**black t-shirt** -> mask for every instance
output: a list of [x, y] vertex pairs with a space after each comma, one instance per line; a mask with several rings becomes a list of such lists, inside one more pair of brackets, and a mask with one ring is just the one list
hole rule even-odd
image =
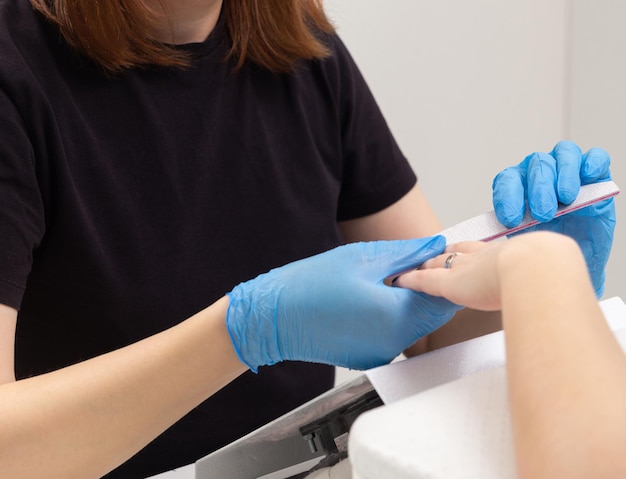
[[[237, 284], [270, 269], [342, 244], [336, 222], [375, 213], [398, 200], [416, 183], [415, 175], [399, 150], [362, 77], [338, 37], [326, 37], [333, 56], [321, 61], [303, 62], [294, 74], [274, 74], [250, 63], [237, 72], [224, 59], [229, 37], [221, 22], [205, 43], [182, 46], [196, 58], [188, 69], [150, 67], [109, 76], [71, 51], [54, 28], [33, 11], [27, 0], [0, 0], [0, 302], [19, 309], [15, 356], [17, 378], [44, 373], [114, 350], [169, 328], [217, 300]], [[248, 372], [201, 405], [109, 477], [142, 478], [196, 460], [323, 392], [334, 384], [332, 367], [294, 362], [261, 368], [258, 375]]]

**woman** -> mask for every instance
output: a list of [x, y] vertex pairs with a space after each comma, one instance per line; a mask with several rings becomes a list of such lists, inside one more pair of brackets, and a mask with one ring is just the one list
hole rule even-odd
[[571, 238], [548, 232], [527, 233], [508, 241], [491, 243], [462, 243], [450, 246], [446, 253], [424, 263], [422, 269], [401, 276], [395, 284], [421, 292], [444, 297], [457, 303], [484, 310], [501, 310], [506, 341], [507, 371], [510, 404], [519, 478], [610, 478], [625, 477], [626, 473], [623, 445], [626, 439], [626, 357], [611, 332], [597, 302], [581, 250]]
[[[443, 251], [442, 241], [359, 244], [319, 255], [347, 242], [428, 237], [441, 229], [352, 59], [315, 1], [121, 0], [106, 2], [55, 0], [0, 0], [0, 251], [0, 379], [0, 469], [11, 477], [145, 477], [195, 460], [333, 387], [333, 363], [360, 369], [386, 361], [448, 320], [458, 308], [447, 301], [385, 289], [381, 279]], [[608, 154], [583, 155], [576, 147], [546, 155], [553, 164], [578, 164], [558, 175], [578, 183], [589, 180], [580, 164], [598, 164], [598, 175], [608, 177]], [[515, 201], [523, 202], [527, 191], [557, 201], [553, 183], [525, 181], [535, 162], [510, 170], [521, 180], [499, 182]], [[433, 345], [458, 334], [450, 328]], [[307, 256], [312, 259], [279, 268]], [[414, 348], [428, 349], [425, 339]]]

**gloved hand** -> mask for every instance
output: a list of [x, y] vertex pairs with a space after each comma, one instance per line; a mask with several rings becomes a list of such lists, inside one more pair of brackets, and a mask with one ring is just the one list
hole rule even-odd
[[255, 372], [259, 366], [273, 364], [285, 360], [295, 360], [323, 363], [357, 369], [365, 369], [388, 363], [416, 340], [438, 328], [451, 318], [459, 307], [445, 300], [409, 290], [384, 285], [384, 279], [396, 273], [418, 266], [426, 260], [442, 253], [446, 245], [442, 235], [423, 239], [358, 243], [346, 245], [272, 270], [235, 287], [228, 295], [230, 301], [226, 319], [227, 327], [237, 353], [242, 362]]
[[604, 290], [605, 268], [612, 245], [616, 218], [613, 199], [609, 199], [555, 219], [553, 219], [559, 203], [570, 204], [578, 194], [581, 184], [587, 184], [611, 179], [609, 153], [599, 148], [593, 148], [584, 154], [576, 144], [568, 141], [562, 141], [555, 146], [551, 153], [534, 153], [526, 157], [519, 165], [505, 169], [496, 176], [493, 183], [493, 203], [498, 220], [507, 227], [516, 227], [521, 221], [527, 204], [533, 217], [542, 223], [524, 231], [541, 229], [565, 234], [575, 239], [579, 244], [584, 254], [597, 296], [601, 296]]

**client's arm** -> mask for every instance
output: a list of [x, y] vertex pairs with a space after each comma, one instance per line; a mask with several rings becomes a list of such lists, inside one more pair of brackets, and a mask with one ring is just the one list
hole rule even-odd
[[[426, 269], [407, 274], [398, 280], [398, 285], [445, 297], [460, 304], [487, 310], [502, 309], [506, 339], [509, 392], [519, 474], [520, 478], [607, 478], [626, 477], [626, 456], [623, 451], [626, 438], [626, 357], [613, 337], [599, 308], [582, 255], [576, 243], [567, 237], [550, 233], [530, 233], [507, 241], [490, 244], [468, 243], [450, 246], [446, 253], [425, 264]], [[452, 251], [465, 253], [454, 258], [451, 269], [441, 268]]]

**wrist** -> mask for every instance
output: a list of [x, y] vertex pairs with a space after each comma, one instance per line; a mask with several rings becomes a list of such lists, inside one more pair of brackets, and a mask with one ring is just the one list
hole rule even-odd
[[[228, 304], [225, 317], [226, 328], [238, 359], [256, 374], [259, 366], [272, 365], [282, 360], [279, 347], [275, 321], [275, 315], [273, 311], [268, 310], [267, 301], [254, 297], [248, 290], [254, 291], [255, 286], [248, 286], [240, 284], [227, 294]], [[256, 296], [262, 294], [257, 287]]]
[[[541, 231], [517, 236], [503, 243], [498, 263], [498, 273], [501, 280], [518, 272], [529, 275], [539, 273], [543, 276], [553, 274], [562, 278], [562, 274], [556, 266], [556, 262], [578, 267], [580, 262], [584, 266], [584, 260], [578, 244], [570, 237], [553, 232]], [[549, 264], [556, 267], [545, 267]]]
[[571, 238], [560, 234], [548, 232], [536, 232], [511, 238], [503, 246], [499, 256], [497, 272], [501, 291], [502, 306], [503, 310], [524, 310], [530, 312], [531, 309], [539, 311], [548, 304], [560, 300], [570, 290], [575, 290], [581, 293], [587, 289], [593, 294], [593, 291], [583, 255], [577, 243]]

